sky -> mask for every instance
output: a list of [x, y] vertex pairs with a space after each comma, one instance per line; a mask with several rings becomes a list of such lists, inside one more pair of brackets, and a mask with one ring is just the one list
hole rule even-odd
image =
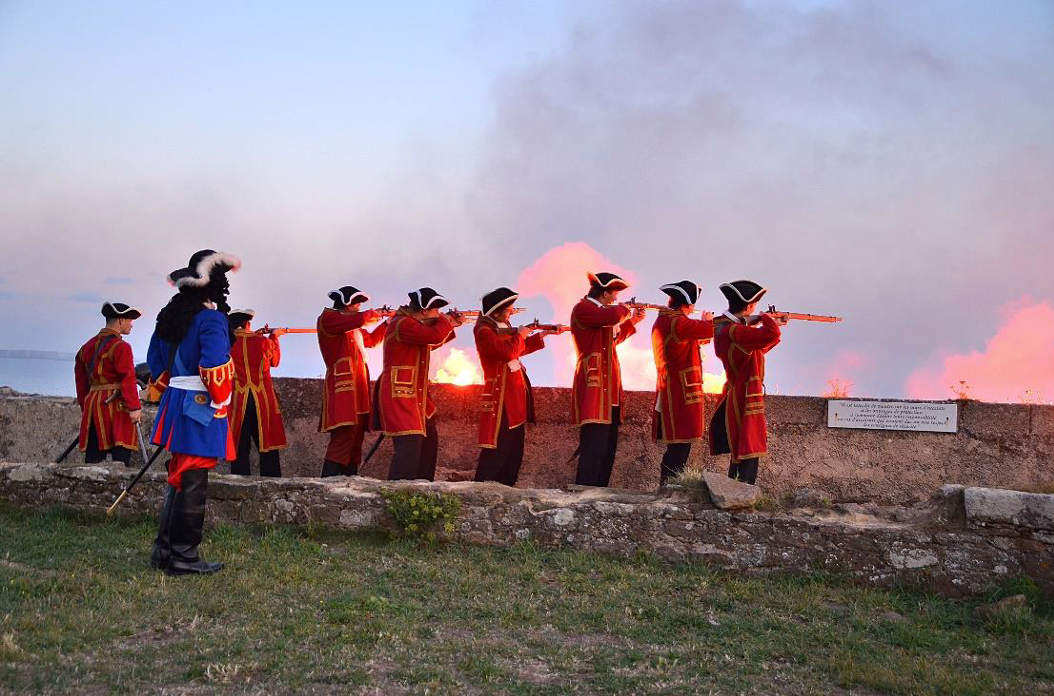
[[[768, 390], [777, 393], [822, 394], [833, 378], [851, 383], [853, 396], [949, 398], [962, 382], [987, 400], [1054, 399], [1054, 274], [1049, 270], [1054, 240], [1054, 4], [1047, 0], [884, 2], [686, 0], [682, 2], [502, 1], [398, 2], [0, 2], [0, 281], [0, 348], [73, 351], [99, 327], [102, 300], [126, 301], [145, 310], [130, 340], [143, 357], [153, 318], [172, 292], [163, 278], [203, 246], [239, 254], [244, 268], [231, 278], [233, 306], [254, 308], [271, 325], [311, 326], [334, 286], [355, 284], [380, 304], [404, 303], [408, 290], [431, 285], [466, 309], [493, 287], [523, 283], [521, 303], [531, 318], [561, 321], [587, 270], [623, 270], [639, 300], [662, 302], [659, 285], [689, 278], [704, 287], [700, 306], [721, 310], [720, 283], [748, 277], [770, 288], [767, 298], [781, 309], [844, 316], [843, 324], [792, 324], [769, 357]], [[316, 376], [324, 370], [311, 336], [286, 336], [279, 374]], [[535, 384], [566, 384], [567, 336], [524, 361]], [[627, 346], [628, 385], [648, 388], [647, 330]], [[471, 353], [471, 332], [465, 327], [454, 346]], [[720, 372], [711, 352], [706, 370]]]

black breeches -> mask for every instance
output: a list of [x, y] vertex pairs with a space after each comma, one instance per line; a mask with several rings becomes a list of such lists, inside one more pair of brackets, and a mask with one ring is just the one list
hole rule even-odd
[[612, 422], [608, 424], [591, 423], [580, 426], [579, 457], [575, 483], [579, 485], [608, 487], [617, 449], [620, 420], [620, 408], [615, 406], [612, 410]]
[[410, 479], [419, 479], [434, 480], [437, 460], [438, 446], [438, 434], [433, 418], [426, 420], [426, 435], [404, 435], [392, 437], [393, 451], [388, 480]]
[[251, 393], [247, 399], [245, 414], [242, 424], [236, 451], [236, 458], [231, 463], [231, 474], [251, 475], [251, 470], [249, 457], [251, 444], [255, 444], [259, 455], [260, 476], [281, 477], [279, 454], [279, 450], [272, 450], [265, 452], [259, 452], [260, 442], [260, 432], [257, 411], [254, 397]]
[[522, 424], [516, 428], [510, 430], [507, 426], [507, 415], [503, 413], [499, 429], [495, 448], [481, 448], [474, 481], [497, 481], [509, 486], [515, 486], [522, 463], [524, 452], [526, 424]]
[[120, 462], [128, 466], [130, 465], [130, 460], [133, 450], [120, 446], [116, 446], [107, 450], [101, 450], [99, 447], [99, 442], [94, 422], [89, 428], [88, 440], [86, 447], [84, 458], [85, 463], [98, 463], [104, 461], [108, 454], [116, 462]]

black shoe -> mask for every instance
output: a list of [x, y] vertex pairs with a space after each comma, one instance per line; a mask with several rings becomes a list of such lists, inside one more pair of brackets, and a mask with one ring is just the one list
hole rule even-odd
[[212, 574], [220, 571], [223, 567], [223, 563], [211, 563], [200, 559], [194, 562], [188, 562], [174, 559], [169, 562], [168, 566], [165, 570], [165, 574], [173, 576], [196, 574]]

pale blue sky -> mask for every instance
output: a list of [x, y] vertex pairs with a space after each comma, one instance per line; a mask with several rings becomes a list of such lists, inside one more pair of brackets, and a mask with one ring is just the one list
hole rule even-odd
[[[717, 283], [746, 276], [770, 285], [780, 305], [852, 317], [836, 330], [797, 327], [772, 361], [783, 391], [819, 392], [832, 368], [854, 380], [860, 393], [899, 396], [910, 373], [945, 354], [982, 350], [1003, 317], [1001, 308], [1023, 298], [1054, 302], [1049, 260], [1054, 236], [1054, 3], [1047, 0], [905, 2], [713, 0], [598, 2], [65, 2], [0, 0], [0, 241], [6, 263], [0, 270], [0, 347], [72, 351], [96, 328], [101, 297], [137, 303], [152, 318], [171, 292], [161, 279], [197, 248], [211, 246], [240, 254], [246, 266], [233, 280], [232, 304], [253, 306], [274, 323], [310, 325], [334, 285], [354, 283], [393, 305], [418, 285], [432, 285], [467, 306], [496, 285], [513, 284], [521, 271], [555, 245], [582, 240], [639, 277], [638, 295], [659, 302], [658, 284], [689, 277], [708, 287], [707, 305], [718, 308]], [[289, 338], [285, 374], [319, 374], [322, 365], [310, 340]], [[541, 385], [554, 379], [550, 355], [538, 355], [529, 367]], [[132, 343], [142, 356], [152, 322], [142, 321]], [[921, 295], [940, 323], [912, 311]], [[533, 313], [552, 313], [542, 298], [524, 298]]]

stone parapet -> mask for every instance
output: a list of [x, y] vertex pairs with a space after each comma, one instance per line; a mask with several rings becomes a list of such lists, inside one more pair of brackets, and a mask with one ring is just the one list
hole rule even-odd
[[[1054, 407], [1024, 404], [989, 404], [971, 401], [960, 402], [957, 434], [831, 429], [826, 426], [826, 399], [817, 397], [768, 396], [766, 400], [770, 453], [763, 461], [758, 483], [771, 498], [803, 488], [819, 489], [835, 501], [903, 503], [923, 500], [947, 480], [978, 487], [1027, 488], [1054, 482]], [[77, 431], [79, 412], [73, 399], [0, 395], [0, 461], [48, 461], [57, 456]], [[520, 485], [530, 488], [561, 488], [574, 481], [574, 454], [578, 432], [569, 422], [570, 394], [568, 388], [534, 388], [538, 424], [529, 427]], [[291, 446], [282, 452], [282, 469], [285, 476], [313, 476], [319, 474], [328, 436], [317, 431], [321, 394], [320, 380], [283, 378], [275, 380]], [[450, 481], [471, 479], [478, 456], [476, 412], [480, 388], [435, 384], [430, 387], [438, 408], [440, 443], [438, 478]], [[651, 415], [655, 395], [649, 392], [627, 392], [623, 405], [624, 415], [612, 486], [646, 491], [656, 487], [663, 448], [651, 440]], [[719, 473], [727, 468], [726, 457], [709, 457], [705, 440], [693, 446], [690, 465]], [[360, 473], [379, 478], [385, 477], [392, 450], [387, 440]], [[707, 396], [707, 412], [713, 411], [715, 397]]]
[[[954, 596], [980, 593], [1001, 579], [1026, 574], [1054, 595], [1054, 536], [1047, 525], [1054, 496], [946, 486], [924, 503], [908, 507], [848, 504], [774, 511], [717, 509], [701, 491], [640, 492], [610, 489], [536, 490], [466, 482], [387, 482], [359, 477], [343, 479], [262, 479], [214, 474], [210, 477], [208, 512], [209, 521], [319, 525], [348, 530], [393, 528], [381, 491], [407, 488], [453, 494], [463, 505], [453, 538], [474, 544], [505, 545], [529, 540], [542, 545], [624, 555], [647, 551], [668, 560], [699, 560], [742, 573], [824, 570], [844, 574], [862, 583], [884, 586], [906, 583]], [[31, 506], [59, 505], [101, 511], [112, 502], [134, 473], [123, 467], [0, 463], [0, 499]], [[163, 474], [149, 472], [122, 504], [118, 514], [156, 513], [166, 483]]]

